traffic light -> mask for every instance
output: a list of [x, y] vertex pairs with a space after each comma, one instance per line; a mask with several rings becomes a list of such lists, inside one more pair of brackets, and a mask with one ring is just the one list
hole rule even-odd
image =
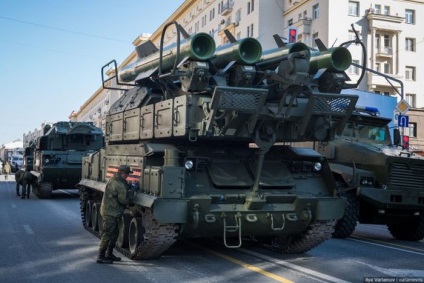
[[405, 136], [407, 135], [403, 136], [403, 143], [402, 145], [403, 149], [407, 149], [408, 151], [409, 147], [409, 136]]
[[293, 43], [297, 42], [297, 28], [295, 27], [289, 27], [288, 34], [288, 41], [289, 43]]

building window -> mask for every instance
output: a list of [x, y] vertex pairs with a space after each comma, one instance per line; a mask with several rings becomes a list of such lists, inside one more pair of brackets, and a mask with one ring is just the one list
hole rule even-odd
[[253, 36], [254, 28], [253, 24], [251, 24], [250, 33], [251, 35], [249, 36], [253, 37], [254, 35]]
[[417, 123], [413, 122], [409, 122], [409, 137], [412, 138], [416, 138], [417, 136]]
[[[353, 64], [349, 67], [348, 71], [351, 75], [352, 74], [358, 75], [359, 73], [359, 69], [356, 65], [355, 67]], [[359, 60], [352, 60], [352, 63], [358, 64], [359, 66]]]
[[312, 10], [313, 18], [314, 19], [320, 18], [319, 17], [319, 4], [315, 4], [317, 5], [314, 5]]
[[207, 21], [207, 17], [205, 14], [202, 18], [202, 27], [204, 27], [206, 25]]
[[411, 107], [415, 108], [416, 106], [416, 95], [414, 94], [406, 94], [405, 97], [405, 99]]
[[348, 15], [353, 16], [359, 16], [359, 2], [353, 1], [349, 1], [348, 10]]
[[306, 19], [307, 19], [307, 12], [305, 9], [303, 12], [303, 18]]
[[383, 14], [386, 15], [390, 15], [390, 6], [384, 6]]
[[236, 39], [241, 39], [241, 32], [238, 32], [236, 36]]
[[415, 24], [415, 12], [414, 10], [406, 9], [405, 12], [405, 22], [408, 24]]
[[247, 37], [250, 37], [250, 26], [247, 26]]
[[302, 13], [299, 13], [298, 16], [298, 20], [301, 20], [302, 18]]
[[218, 3], [218, 14], [221, 14], [221, 3]]
[[415, 52], [415, 39], [411, 38], [406, 38], [405, 41], [405, 49], [406, 51], [410, 51]]
[[384, 43], [384, 49], [380, 51], [385, 54], [392, 54], [391, 41], [391, 39], [389, 35], [383, 35], [383, 41], [384, 39], [383, 45]]
[[387, 74], [391, 74], [391, 64], [389, 63], [384, 63], [384, 73]]
[[249, 1], [247, 4], [247, 14], [250, 14], [251, 10], [251, 4]]
[[254, 0], [251, 0], [251, 12], [255, 11], [254, 10]]
[[293, 24], [293, 19], [289, 19], [288, 22], [288, 26], [294, 25]]
[[315, 40], [316, 39], [318, 38], [318, 31], [316, 34], [315, 32], [312, 36], [312, 47], [315, 47], [313, 48], [317, 47]]
[[215, 8], [213, 8], [212, 10], [211, 8], [210, 15], [210, 20], [213, 20], [215, 16]]
[[405, 78], [406, 80], [410, 80], [415, 81], [415, 67], [411, 66], [406, 66], [405, 69]]
[[380, 71], [381, 69], [381, 64], [379, 63], [375, 63], [375, 70], [378, 72], [382, 72]]
[[374, 13], [377, 14], [381, 14], [381, 5], [377, 4], [374, 6]]
[[237, 10], [236, 15], [235, 19], [236, 17], [236, 22], [239, 22], [241, 19], [241, 9], [240, 9], [238, 10]]
[[380, 34], [375, 34], [375, 41], [376, 49], [379, 50], [380, 48], [380, 44], [381, 46], [380, 41]]

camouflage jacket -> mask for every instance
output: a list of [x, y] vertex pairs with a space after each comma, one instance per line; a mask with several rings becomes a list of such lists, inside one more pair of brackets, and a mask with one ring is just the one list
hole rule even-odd
[[115, 174], [115, 176], [111, 178], [108, 182], [106, 186], [105, 192], [103, 196], [100, 212], [102, 216], [121, 217], [126, 207], [131, 201], [129, 191], [130, 193], [130, 187], [126, 180], [122, 179], [119, 175]]
[[23, 178], [25, 174], [25, 171], [21, 170], [18, 170], [15, 174], [15, 180], [18, 184], [22, 185], [23, 183]]
[[30, 172], [24, 172], [23, 177], [20, 178], [24, 179], [22, 181], [22, 183], [27, 184], [31, 184], [31, 185], [35, 183], [36, 183], [37, 177], [35, 176]]

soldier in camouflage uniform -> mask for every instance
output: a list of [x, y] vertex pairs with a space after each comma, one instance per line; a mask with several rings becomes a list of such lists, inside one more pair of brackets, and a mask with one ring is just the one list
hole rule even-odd
[[32, 174], [28, 168], [24, 172], [22, 180], [23, 178], [22, 184], [23, 186], [22, 191], [22, 195], [21, 199], [24, 199], [26, 195], [27, 199], [31, 198], [30, 197], [30, 193], [31, 187], [32, 187], [36, 185], [37, 177]]
[[100, 213], [103, 218], [103, 228], [99, 248], [99, 254], [97, 259], [97, 263], [113, 263], [113, 261], [120, 261], [122, 258], [113, 255], [113, 249], [115, 246], [119, 233], [118, 222], [127, 206], [132, 200], [134, 196], [128, 183], [126, 180], [132, 172], [129, 166], [125, 165], [121, 165], [118, 169], [118, 172], [108, 181], [102, 201], [101, 206]]
[[[20, 191], [20, 186], [23, 186], [23, 179], [25, 172], [22, 168], [21, 170], [18, 170], [15, 174], [16, 188], [16, 192], [17, 196], [21, 196]], [[21, 189], [24, 190], [24, 189], [25, 188]]]

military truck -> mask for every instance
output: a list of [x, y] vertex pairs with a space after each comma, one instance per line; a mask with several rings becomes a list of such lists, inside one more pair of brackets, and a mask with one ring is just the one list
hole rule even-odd
[[37, 183], [32, 189], [39, 198], [50, 198], [53, 190], [62, 189], [75, 189], [75, 185], [81, 180], [82, 157], [86, 154], [90, 154], [104, 146], [104, 139], [102, 130], [95, 126], [90, 122], [76, 122], [63, 121], [55, 123], [51, 126], [47, 124], [43, 130], [45, 134], [25, 148], [24, 166], [30, 168], [32, 173], [37, 177]]
[[360, 110], [355, 111], [349, 120], [343, 132], [332, 141], [318, 144], [316, 148], [318, 152], [327, 157], [343, 196], [348, 200], [344, 216], [337, 222], [333, 236], [339, 238], [349, 237], [355, 229], [357, 222], [367, 224], [385, 224], [394, 237], [401, 240], [418, 241], [424, 238], [424, 158], [411, 152], [400, 143], [399, 132], [396, 128], [393, 143], [388, 125], [392, 119], [377, 117], [378, 109], [371, 107], [364, 107]]
[[[303, 253], [315, 247], [332, 236], [335, 221], [343, 216], [345, 202], [339, 195], [335, 181], [326, 159], [312, 149], [291, 147], [283, 144], [292, 141], [326, 141], [342, 130], [354, 107], [358, 97], [354, 95], [340, 95], [334, 90], [347, 79], [343, 71], [349, 67], [351, 60], [350, 52], [344, 46], [312, 53], [303, 43], [285, 44], [276, 36], [277, 47], [263, 52], [260, 43], [254, 38], [236, 39], [226, 30], [229, 43], [216, 48], [213, 38], [205, 33], [188, 35], [177, 22], [165, 24], [159, 49], [150, 40], [137, 48], [138, 60], [118, 70], [114, 60], [102, 67], [102, 74], [112, 66], [115, 75], [103, 79], [103, 87], [127, 91], [111, 106], [106, 119], [106, 146], [83, 159], [82, 179], [79, 183], [82, 224], [87, 230], [99, 237], [102, 228], [99, 210], [107, 182], [121, 164], [128, 164], [134, 172], [127, 180], [140, 188], [137, 195], [122, 217], [117, 248], [126, 256], [134, 260], [157, 258], [179, 239], [208, 238], [220, 238], [227, 248], [239, 248], [245, 239], [280, 252]], [[177, 42], [167, 46], [163, 45], [165, 32], [172, 24], [177, 30]], [[331, 117], [338, 117], [337, 122], [332, 122]]]

